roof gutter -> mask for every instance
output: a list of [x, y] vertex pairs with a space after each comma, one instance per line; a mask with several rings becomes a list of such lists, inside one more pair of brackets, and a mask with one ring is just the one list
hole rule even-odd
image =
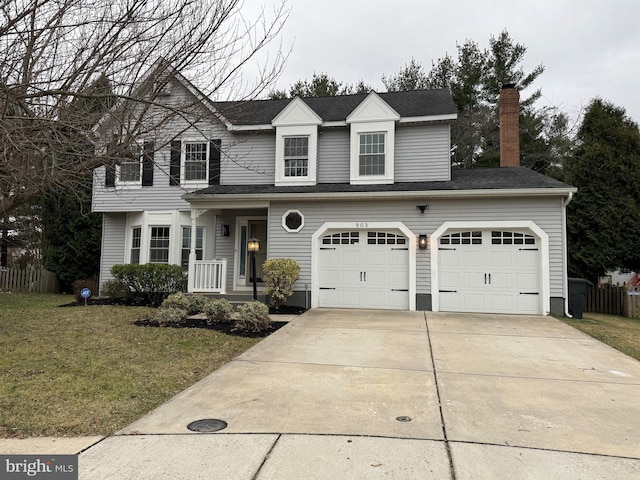
[[482, 198], [528, 196], [532, 197], [573, 195], [576, 189], [544, 188], [531, 188], [527, 189], [501, 189], [469, 190], [415, 191], [365, 191], [343, 192], [311, 192], [307, 193], [295, 192], [261, 193], [214, 193], [210, 194], [186, 193], [182, 198], [189, 202], [200, 202], [237, 201], [241, 202], [254, 201], [269, 201], [290, 200], [295, 197], [296, 201], [329, 200], [358, 200], [371, 198], [384, 199], [437, 198]]
[[574, 194], [577, 189], [574, 189], [574, 191], [570, 191], [564, 201], [563, 204], [564, 207], [562, 213], [563, 230], [564, 266], [564, 293], [565, 291], [564, 308], [565, 316], [572, 319], [572, 315], [569, 311], [569, 302], [568, 279], [568, 254], [567, 245], [566, 212], [566, 208], [572, 200]]

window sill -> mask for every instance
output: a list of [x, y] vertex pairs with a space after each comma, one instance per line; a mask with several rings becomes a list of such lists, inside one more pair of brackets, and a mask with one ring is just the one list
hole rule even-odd
[[314, 186], [318, 183], [314, 180], [303, 177], [297, 177], [294, 179], [288, 180], [280, 179], [275, 181], [275, 186]]
[[350, 180], [350, 184], [355, 185], [361, 185], [382, 184], [394, 184], [394, 178], [382, 177], [370, 177], [372, 178], [364, 177], [359, 177], [357, 178], [353, 178]]
[[142, 189], [142, 185], [141, 182], [133, 183], [120, 183], [116, 182], [115, 185], [115, 189], [118, 190], [133, 190]]
[[200, 181], [185, 181], [181, 182], [180, 186], [185, 189], [190, 190], [196, 190], [203, 189], [209, 187], [209, 185], [208, 181], [204, 180]]

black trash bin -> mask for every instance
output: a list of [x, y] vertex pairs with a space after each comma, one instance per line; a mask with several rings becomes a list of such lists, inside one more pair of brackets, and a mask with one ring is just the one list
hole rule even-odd
[[576, 319], [583, 319], [583, 309], [586, 295], [588, 290], [593, 284], [593, 283], [585, 279], [577, 278], [568, 278], [569, 300], [569, 313]]

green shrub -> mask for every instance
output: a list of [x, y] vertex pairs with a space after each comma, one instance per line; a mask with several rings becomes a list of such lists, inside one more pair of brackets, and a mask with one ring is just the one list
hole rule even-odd
[[204, 312], [204, 307], [207, 301], [206, 297], [202, 295], [196, 294], [192, 294], [188, 296], [189, 300], [189, 306], [188, 310], [190, 315], [195, 315]]
[[143, 265], [133, 264], [115, 265], [111, 268], [111, 272], [115, 279], [124, 282], [129, 291], [126, 298], [127, 302], [154, 306], [159, 306], [166, 297], [170, 294], [186, 290], [187, 284], [187, 274], [179, 265], [157, 264], [148, 263]]
[[298, 280], [300, 271], [298, 263], [291, 259], [281, 258], [273, 258], [267, 260], [263, 265], [263, 280], [265, 284], [265, 292], [269, 297], [271, 306], [277, 309], [292, 295], [295, 282]]
[[179, 292], [170, 295], [162, 302], [161, 307], [164, 308], [178, 308], [186, 310], [189, 315], [194, 315], [203, 312], [204, 306], [206, 302], [206, 298], [203, 296], [194, 294], [190, 295]]
[[173, 307], [163, 308], [156, 309], [151, 319], [157, 321], [160, 325], [164, 326], [168, 326], [179, 325], [185, 322], [187, 315], [187, 310], [179, 308]]
[[207, 318], [208, 323], [218, 323], [228, 321], [230, 321], [233, 308], [230, 302], [225, 299], [211, 299], [206, 302], [203, 310]]
[[234, 330], [242, 332], [263, 332], [269, 329], [271, 322], [269, 315], [269, 310], [268, 306], [260, 302], [255, 301], [243, 305], [239, 307], [235, 326]]
[[115, 279], [111, 279], [104, 283], [101, 290], [101, 294], [107, 297], [114, 299], [120, 299], [124, 298], [129, 294], [129, 290], [127, 286], [123, 281]]

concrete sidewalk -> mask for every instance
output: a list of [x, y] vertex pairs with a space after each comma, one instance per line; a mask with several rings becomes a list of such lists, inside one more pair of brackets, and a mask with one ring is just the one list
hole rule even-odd
[[[369, 311], [315, 310], [305, 313], [228, 364], [131, 425], [80, 454], [80, 479], [302, 479], [473, 479], [526, 478], [639, 479], [640, 475], [640, 363], [549, 317], [535, 317]], [[229, 425], [218, 433], [193, 433], [186, 426], [197, 419], [222, 419]]]

